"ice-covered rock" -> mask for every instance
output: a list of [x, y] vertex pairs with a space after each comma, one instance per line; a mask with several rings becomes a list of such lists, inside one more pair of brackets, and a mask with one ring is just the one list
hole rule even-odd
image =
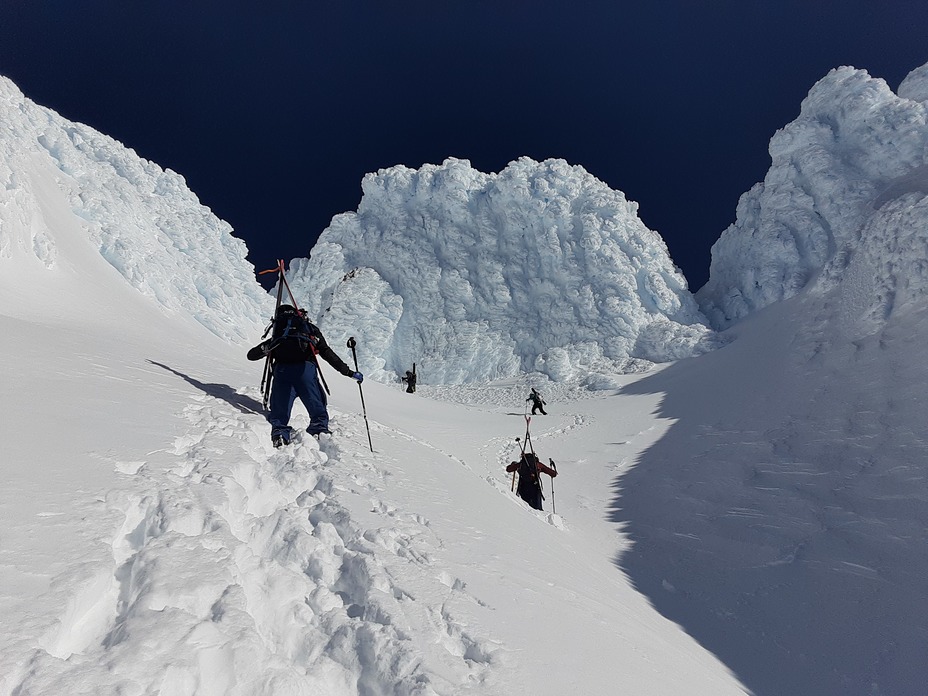
[[40, 263], [51, 275], [70, 265], [65, 250], [69, 244], [91, 244], [130, 284], [168, 310], [188, 315], [225, 340], [243, 343], [254, 339], [254, 326], [267, 320], [273, 303], [255, 280], [253, 267], [245, 259], [247, 249], [242, 241], [232, 236], [232, 229], [198, 201], [181, 176], [140, 157], [132, 150], [85, 125], [71, 122], [29, 100], [11, 81], [0, 76], [0, 270], [0, 280], [11, 277], [15, 266]]
[[925, 264], [928, 212], [928, 70], [928, 64], [913, 71], [901, 84], [897, 96], [882, 79], [872, 78], [866, 71], [843, 67], [832, 71], [812, 88], [801, 108], [799, 117], [774, 135], [769, 148], [773, 164], [764, 180], [740, 198], [736, 221], [713, 247], [709, 282], [696, 294], [702, 309], [717, 328], [725, 328], [756, 309], [793, 296], [807, 288], [823, 292], [846, 285], [849, 310], [865, 316], [865, 322], [879, 321], [901, 307], [924, 296], [928, 280], [928, 268]]
[[695, 354], [710, 347], [713, 339], [680, 271], [672, 263], [663, 240], [638, 219], [637, 206], [581, 168], [556, 159], [538, 162], [522, 157], [497, 174], [479, 173], [466, 160], [454, 159], [414, 170], [400, 165], [365, 176], [359, 211], [337, 216], [312, 250], [310, 258], [293, 261], [291, 286], [334, 345], [343, 345], [347, 336], [356, 334], [364, 369], [388, 379], [418, 363], [423, 383], [465, 383], [538, 371], [557, 381], [581, 378], [597, 372], [626, 371]]

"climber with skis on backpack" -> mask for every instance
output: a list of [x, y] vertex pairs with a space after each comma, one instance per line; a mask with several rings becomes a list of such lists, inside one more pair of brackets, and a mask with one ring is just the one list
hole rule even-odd
[[272, 322], [273, 331], [271, 337], [249, 350], [247, 356], [249, 360], [259, 360], [269, 355], [272, 362], [272, 379], [270, 392], [268, 420], [272, 426], [271, 439], [275, 447], [290, 444], [292, 433], [289, 422], [294, 400], [299, 397], [311, 418], [306, 431], [314, 436], [330, 432], [326, 395], [320, 383], [318, 355], [322, 357], [340, 373], [361, 383], [363, 379], [362, 373], [353, 371], [329, 346], [318, 327], [308, 321], [304, 311], [287, 304], [280, 304]]
[[531, 414], [535, 416], [539, 409], [542, 415], [547, 415], [547, 414], [543, 407], [546, 403], [542, 398], [535, 388], [531, 388], [531, 392], [526, 402], [532, 401], [532, 407]]
[[541, 463], [533, 452], [523, 452], [520, 461], [510, 463], [506, 468], [506, 472], [518, 472], [518, 485], [516, 491], [518, 495], [534, 509], [543, 510], [542, 503], [544, 499], [539, 478], [541, 473], [547, 474], [553, 478], [557, 476], [557, 471], [553, 460], [548, 459], [553, 466], [549, 467]]
[[416, 374], [416, 366], [414, 362], [412, 371], [407, 370], [404, 377], [401, 378], [402, 381], [407, 383], [406, 393], [414, 393], [416, 390], [417, 375]]

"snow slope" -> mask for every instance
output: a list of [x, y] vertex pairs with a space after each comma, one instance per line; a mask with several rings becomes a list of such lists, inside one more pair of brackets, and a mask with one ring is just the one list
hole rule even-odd
[[836, 292], [824, 297], [801, 296], [772, 306], [738, 323], [734, 342], [711, 354], [673, 365], [626, 388], [626, 394], [663, 396], [657, 415], [674, 423], [664, 436], [641, 456], [636, 467], [622, 477], [612, 514], [634, 543], [619, 561], [633, 582], [659, 609], [716, 654], [758, 694], [920, 694], [928, 680], [928, 478], [925, 424], [928, 413], [928, 371], [922, 358], [928, 335], [928, 312], [923, 308], [890, 320], [880, 332], [860, 339], [835, 320], [841, 297]]
[[[143, 162], [117, 144], [22, 100], [6, 82], [5, 177], [0, 215], [0, 359], [8, 367], [0, 386], [0, 475], [0, 694], [412, 694], [613, 693], [744, 693], [738, 682], [719, 661], [649, 605], [612, 561], [624, 544], [617, 526], [605, 519], [610, 481], [662, 427], [650, 418], [654, 397], [581, 399], [567, 387], [544, 392], [557, 407], [533, 432], [540, 453], [559, 459], [563, 471], [545, 514], [533, 512], [513, 495], [504, 467], [518, 452], [514, 438], [524, 434], [525, 380], [485, 388], [424, 388], [412, 397], [395, 385], [364, 384], [374, 451], [369, 450], [355, 383], [330, 372], [334, 436], [320, 443], [310, 438], [285, 451], [272, 450], [257, 391], [262, 365], [244, 360], [246, 343], [258, 340], [269, 298], [257, 288], [239, 245], [172, 175]], [[586, 443], [616, 442], [608, 459], [584, 455]], [[173, 193], [157, 196], [150, 177], [174, 180]], [[298, 406], [295, 425], [308, 423]], [[55, 148], [35, 147], [44, 136]]]
[[[376, 452], [369, 452], [353, 383], [332, 380], [335, 436], [319, 444], [310, 438], [284, 453], [273, 450], [257, 406], [257, 371], [215, 340], [211, 356], [184, 351], [172, 333], [144, 334], [144, 348], [116, 340], [117, 360], [97, 333], [61, 347], [81, 358], [39, 357], [68, 371], [31, 380], [30, 389], [55, 395], [57, 409], [80, 414], [49, 429], [38, 398], [13, 419], [0, 506], [5, 521], [1, 608], [6, 629], [0, 647], [1, 693], [327, 694], [610, 693], [619, 685], [642, 694], [743, 692], [718, 661], [650, 607], [612, 562], [622, 538], [603, 516], [609, 480], [636, 451], [634, 440], [650, 441], [651, 418], [615, 425], [616, 400], [598, 402], [590, 409], [566, 402], [534, 432], [539, 452], [559, 458], [564, 475], [556, 483], [557, 515], [534, 513], [512, 495], [503, 466], [515, 453], [513, 435], [521, 432], [523, 418], [509, 415], [526, 387], [485, 391], [501, 402], [462, 406], [373, 384], [365, 392]], [[603, 441], [607, 433], [630, 444], [615, 448], [618, 461], [576, 461], [571, 439]], [[29, 324], [3, 332], [15, 340], [34, 335]], [[623, 400], [623, 407], [648, 413], [647, 400]], [[2, 404], [14, 403], [15, 394], [4, 393]], [[308, 423], [301, 410], [296, 425]]]
[[761, 693], [917, 694], [928, 684], [928, 477], [925, 466], [928, 373], [923, 356], [928, 333], [925, 299], [928, 280], [928, 189], [926, 185], [928, 65], [912, 72], [894, 95], [884, 82], [852, 68], [836, 69], [812, 88], [798, 119], [774, 135], [770, 148], [773, 162], [766, 179], [741, 198], [737, 220], [713, 248], [712, 277], [696, 295], [707, 314], [732, 342], [717, 352], [675, 365], [628, 388], [632, 394], [664, 394], [659, 414], [675, 422], [664, 438], [641, 457], [639, 466], [625, 476], [615, 515], [636, 542], [621, 563], [663, 614], [677, 621]]

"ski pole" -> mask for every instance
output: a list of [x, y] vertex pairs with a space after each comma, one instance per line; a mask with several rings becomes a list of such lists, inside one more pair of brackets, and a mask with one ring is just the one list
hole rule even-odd
[[[358, 382], [360, 397], [362, 405], [362, 409], [368, 436], [371, 453], [373, 449], [368, 421], [366, 413], [366, 408], [363, 395], [362, 383]], [[353, 336], [347, 340], [347, 345], [351, 350], [353, 356], [355, 368], [355, 372], [359, 372], [358, 367], [358, 362], [356, 352], [356, 342]]]
[[[556, 514], [555, 495], [554, 481], [554, 477], [551, 477], [552, 508], [552, 514]], [[549, 458], [549, 462], [551, 466], [555, 473], [557, 473], [556, 465], [552, 458]]]

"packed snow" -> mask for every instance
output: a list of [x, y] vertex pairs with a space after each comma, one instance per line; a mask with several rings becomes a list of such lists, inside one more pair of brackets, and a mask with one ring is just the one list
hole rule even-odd
[[[922, 302], [925, 261], [925, 108], [927, 65], [892, 92], [885, 84], [849, 67], [836, 70], [812, 89], [798, 120], [773, 137], [771, 153], [782, 153], [766, 180], [742, 198], [737, 221], [713, 249], [712, 277], [695, 302], [657, 234], [639, 223], [634, 205], [581, 169], [559, 161], [518, 160], [498, 175], [479, 174], [462, 160], [368, 175], [360, 209], [335, 218], [308, 259], [293, 262], [290, 284], [346, 361], [345, 336], [357, 336], [359, 364], [373, 376], [360, 387], [329, 370], [333, 435], [274, 450], [260, 404], [261, 365], [244, 360], [245, 349], [258, 341], [274, 302], [255, 281], [243, 247], [173, 174], [141, 159], [114, 141], [31, 103], [8, 81], [0, 80], [0, 359], [4, 359], [0, 523], [0, 694], [569, 694], [920, 694], [928, 680], [928, 487], [925, 474], [928, 311]], [[546, 484], [545, 511], [533, 511], [513, 494], [505, 466], [517, 456], [526, 433], [526, 396], [533, 385], [544, 394], [550, 415], [531, 418], [531, 446], [561, 474]], [[395, 374], [422, 364], [418, 393], [405, 394]], [[832, 123], [840, 136], [829, 142], [814, 123]], [[294, 425], [305, 428], [309, 417], [297, 406]]]

